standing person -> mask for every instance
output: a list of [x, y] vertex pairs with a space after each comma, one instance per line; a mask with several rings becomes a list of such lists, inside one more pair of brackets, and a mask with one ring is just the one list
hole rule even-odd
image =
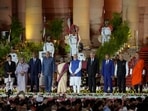
[[48, 51], [51, 52], [51, 56], [54, 57], [55, 49], [54, 45], [51, 41], [49, 36], [47, 39], [47, 41], [48, 42], [44, 43], [43, 50], [44, 52]]
[[132, 63], [132, 72], [131, 70], [132, 74], [132, 86], [134, 86], [136, 92], [138, 93], [138, 89], [140, 86], [140, 92], [142, 92], [142, 77], [144, 73], [143, 68], [144, 70], [144, 61], [142, 58], [141, 60], [138, 53], [135, 54], [135, 59]]
[[89, 91], [95, 93], [96, 91], [96, 77], [99, 73], [99, 65], [98, 60], [95, 56], [95, 54], [96, 53], [92, 52], [91, 51], [90, 56], [88, 59], [87, 63], [87, 67], [86, 70], [87, 68], [88, 81]]
[[105, 20], [104, 27], [102, 27], [101, 32], [102, 39], [101, 42], [103, 46], [105, 42], [109, 42], [111, 34], [111, 28], [109, 26], [109, 21], [107, 20]]
[[17, 87], [18, 85], [17, 89], [18, 87], [18, 92], [23, 91], [25, 92], [26, 90], [27, 77], [28, 69], [29, 69], [29, 65], [26, 63], [25, 62], [23, 57], [21, 58], [20, 59], [18, 65], [17, 65], [15, 73], [17, 78]]
[[112, 85], [112, 78], [114, 74], [114, 62], [110, 59], [108, 54], [105, 55], [105, 60], [103, 60], [102, 65], [102, 73], [104, 80], [104, 92], [108, 92], [108, 86], [110, 89], [109, 93], [110, 92], [111, 94], [113, 90]]
[[58, 76], [57, 74], [57, 80], [58, 84], [57, 93], [65, 93], [67, 89], [67, 77], [68, 65], [65, 61], [64, 63], [64, 59], [62, 58], [61, 57], [60, 62], [57, 66], [57, 72]]
[[74, 54], [73, 57], [73, 59], [70, 63], [69, 69], [70, 75], [70, 86], [73, 86], [73, 89], [74, 93], [79, 93], [80, 92], [81, 78], [81, 73], [82, 65], [81, 61], [77, 59], [77, 54]]
[[126, 78], [124, 77], [128, 76], [128, 70], [129, 70], [128, 66], [128, 62], [125, 60], [124, 59], [122, 53], [121, 55], [120, 53], [119, 58], [116, 62], [115, 67], [115, 76], [117, 76], [117, 84], [120, 94], [121, 92], [125, 93], [127, 91], [125, 90]]
[[53, 75], [55, 71], [55, 63], [54, 58], [50, 56], [50, 51], [49, 53], [47, 50], [46, 55], [43, 59], [42, 66], [42, 74], [44, 75], [45, 87], [45, 91], [47, 92], [51, 92], [52, 82]]
[[39, 79], [41, 72], [41, 61], [37, 56], [36, 52], [33, 52], [32, 57], [29, 62], [29, 69], [28, 73], [29, 71], [29, 75], [31, 82], [30, 80], [31, 84], [31, 92], [33, 92], [34, 85], [36, 85], [35, 91], [38, 92], [39, 92]]
[[5, 76], [4, 74], [5, 78], [6, 90], [7, 93], [9, 89], [11, 92], [13, 88], [13, 86], [15, 75], [16, 66], [15, 62], [12, 61], [12, 59], [11, 55], [9, 55], [7, 56], [7, 60], [4, 64], [4, 72]]
[[69, 35], [68, 39], [69, 37], [68, 42], [70, 46], [70, 53], [72, 57], [73, 55], [78, 53], [79, 50], [78, 49], [81, 38], [80, 37], [78, 34], [78, 26], [74, 25], [72, 25], [71, 28], [71, 34], [69, 34]]

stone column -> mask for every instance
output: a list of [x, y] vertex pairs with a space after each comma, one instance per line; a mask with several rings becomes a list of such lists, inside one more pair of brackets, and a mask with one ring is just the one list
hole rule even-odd
[[0, 22], [5, 26], [1, 28], [3, 28], [3, 30], [9, 30], [10, 29], [9, 25], [11, 24], [11, 20], [10, 16], [12, 16], [12, 0], [0, 0], [0, 13], [1, 17], [0, 18]]
[[[24, 28], [25, 28], [25, 15], [26, 13], [25, 10], [26, 12], [25, 8], [26, 10], [25, 6], [26, 2], [25, 1], [27, 0], [18, 0], [17, 6], [19, 10], [18, 11], [18, 18]], [[25, 32], [21, 34], [21, 38], [19, 38], [23, 41], [25, 41]]]
[[90, 1], [88, 0], [73, 0], [73, 24], [77, 25], [78, 27], [79, 25], [79, 33], [81, 38], [81, 42], [85, 45], [83, 46], [87, 46], [90, 45], [90, 25], [89, 21], [90, 21], [89, 13], [90, 7], [89, 5]]
[[142, 46], [146, 43], [146, 39], [148, 36], [148, 0], [140, 0], [138, 1], [139, 11], [139, 27], [138, 25], [139, 31], [139, 36], [138, 34], [139, 40], [139, 46], [141, 47]]
[[132, 46], [136, 46], [137, 45], [137, 41], [138, 35], [137, 36], [138, 32], [138, 0], [123, 0], [123, 7], [122, 5], [123, 9], [123, 20], [127, 20], [129, 23], [129, 24], [131, 31], [131, 36], [132, 36], [129, 41], [130, 45]]
[[28, 41], [37, 42], [41, 42], [42, 38], [42, 33], [41, 33], [43, 25], [42, 27], [42, 0], [26, 0], [26, 28], [25, 26], [26, 32], [26, 40]]
[[93, 46], [99, 46], [99, 42], [98, 38], [100, 34], [100, 30], [104, 20], [104, 0], [91, 0], [90, 3], [90, 31], [91, 29], [90, 33], [91, 31], [90, 35], [90, 39]]
[[125, 1], [123, 0], [104, 0], [104, 19], [112, 19], [112, 14], [115, 12], [121, 13], [122, 7], [122, 1]]
[[18, 13], [18, 17], [20, 22], [22, 23], [23, 27], [25, 27], [25, 2], [26, 4], [25, 0], [18, 0], [18, 10], [19, 8]]

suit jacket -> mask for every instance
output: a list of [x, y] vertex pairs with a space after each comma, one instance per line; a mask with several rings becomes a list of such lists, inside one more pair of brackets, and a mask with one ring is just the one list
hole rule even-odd
[[48, 76], [52, 76], [54, 74], [55, 70], [55, 62], [53, 57], [48, 57], [50, 58], [45, 57], [43, 58], [42, 67], [42, 71], [43, 75]]
[[88, 58], [87, 65], [87, 74], [90, 76], [95, 76], [97, 72], [98, 74], [99, 72], [99, 62], [97, 58], [94, 58], [93, 62], [91, 64], [91, 58]]
[[35, 63], [32, 57], [29, 62], [29, 68], [28, 72], [29, 72], [31, 76], [38, 76], [39, 73], [41, 73], [41, 60], [38, 58], [37, 57]]
[[102, 65], [102, 75], [104, 76], [108, 76], [109, 77], [114, 75], [114, 62], [111, 60], [110, 59], [108, 63], [106, 63], [106, 60], [103, 60]]
[[11, 61], [11, 62], [10, 66], [7, 60], [4, 64], [4, 74], [5, 78], [8, 78], [9, 74], [8, 76], [7, 72], [12, 72], [11, 77], [15, 77], [15, 74], [16, 66], [15, 62]]

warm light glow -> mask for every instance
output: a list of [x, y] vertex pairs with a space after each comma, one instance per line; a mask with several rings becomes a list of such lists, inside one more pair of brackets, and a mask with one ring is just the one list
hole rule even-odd
[[31, 40], [32, 39], [33, 31], [31, 26], [30, 25], [26, 25], [26, 40]]
[[[41, 42], [42, 38], [42, 34], [41, 33], [43, 24], [42, 26], [42, 7], [41, 0], [37, 0], [33, 1], [35, 0], [29, 1], [31, 0], [26, 0], [26, 39], [27, 41], [36, 42]], [[34, 5], [35, 4], [37, 5]]]
[[130, 48], [130, 45], [128, 45], [128, 48]]

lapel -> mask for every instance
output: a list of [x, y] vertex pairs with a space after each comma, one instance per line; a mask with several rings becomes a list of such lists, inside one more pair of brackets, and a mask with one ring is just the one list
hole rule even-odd
[[110, 61], [109, 59], [108, 61], [106, 60], [104, 61], [105, 65], [109, 65]]
[[91, 58], [90, 60], [90, 64], [93, 65], [95, 61], [95, 57], [92, 62]]
[[35, 62], [33, 58], [32, 60], [32, 63], [33, 65], [36, 64], [37, 60], [36, 58]]
[[9, 66], [9, 62], [7, 62], [8, 67], [10, 67], [12, 65], [12, 61], [10, 65]]

